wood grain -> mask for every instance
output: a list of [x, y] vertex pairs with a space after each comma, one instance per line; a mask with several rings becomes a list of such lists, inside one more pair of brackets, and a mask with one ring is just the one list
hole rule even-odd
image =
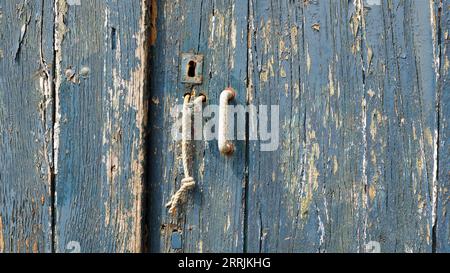
[[436, 252], [446, 253], [450, 252], [450, 215], [449, 211], [450, 187], [450, 101], [450, 13], [450, 1], [445, 0], [441, 2], [439, 13], [439, 19], [440, 33], [439, 37], [440, 49], [440, 68], [439, 72], [440, 76], [439, 87], [439, 102], [438, 106], [439, 116], [439, 158], [438, 180], [439, 184], [436, 217], [436, 228], [435, 232], [436, 238]]
[[[450, 72], [450, 0], [319, 0], [291, 1], [267, 0], [200, 0], [80, 1], [66, 0], [14, 1], [0, 0], [0, 252], [72, 252], [79, 244], [81, 252], [370, 252], [377, 243], [381, 252], [450, 252], [450, 218], [449, 214], [450, 164]], [[189, 167], [198, 185], [175, 216], [169, 215], [165, 204], [179, 187], [184, 174], [181, 157], [181, 143], [173, 139], [174, 107], [181, 104], [184, 93], [206, 94], [206, 105], [218, 105], [221, 90], [232, 86], [237, 92], [236, 105], [279, 105], [280, 141], [277, 151], [261, 151], [266, 141], [250, 139], [251, 119], [246, 118], [246, 137], [234, 142], [236, 150], [232, 157], [219, 154], [216, 140], [197, 140], [189, 142], [192, 161]], [[203, 84], [195, 86], [181, 84], [180, 55], [186, 51], [204, 55]], [[212, 118], [204, 117], [204, 125]], [[258, 119], [257, 126], [266, 126]]]
[[53, 8], [52, 1], [14, 1], [0, 0], [0, 7], [0, 252], [51, 252], [51, 203], [52, 133], [52, 113], [53, 99], [51, 90], [52, 82], [51, 68], [53, 61], [53, 39], [52, 35], [53, 23]]
[[248, 91], [253, 104], [279, 104], [283, 106], [280, 115], [280, 149], [273, 153], [261, 153], [258, 142], [250, 146], [249, 169], [249, 189], [248, 252], [365, 252], [370, 241], [379, 242], [382, 252], [432, 252], [433, 209], [435, 205], [437, 132], [436, 100], [437, 78], [435, 71], [437, 41], [430, 3], [425, 1], [305, 1], [299, 2], [251, 1], [252, 65], [254, 88]]
[[144, 127], [146, 120], [146, 78], [148, 37], [147, 28], [148, 6], [146, 1], [81, 1], [81, 5], [68, 5], [65, 0], [57, 1], [55, 46], [56, 58], [56, 80], [55, 171], [55, 236], [56, 252], [65, 252], [68, 244], [73, 241], [80, 244], [81, 252], [138, 252], [142, 250], [142, 215], [144, 143]]
[[[231, 86], [237, 90], [236, 103], [245, 104], [246, 98], [247, 50], [247, 5], [245, 1], [224, 0], [214, 1], [152, 1], [154, 13], [157, 17], [152, 37], [157, 37], [152, 50], [152, 75], [150, 117], [150, 156], [152, 163], [149, 173], [150, 217], [148, 224], [150, 231], [150, 252], [240, 252], [244, 251], [245, 159], [245, 141], [238, 142], [235, 154], [229, 158], [220, 155], [216, 141], [196, 141], [192, 143], [192, 172], [197, 184], [196, 189], [191, 194], [187, 205], [179, 209], [179, 213], [175, 217], [169, 216], [165, 205], [179, 186], [183, 175], [181, 160], [181, 145], [172, 139], [171, 130], [175, 120], [170, 111], [178, 104], [182, 104], [182, 98], [186, 91], [205, 94], [208, 98], [206, 105], [218, 105], [220, 93], [224, 88]], [[204, 54], [205, 63], [203, 72], [204, 78], [203, 84], [192, 89], [180, 83], [180, 61], [182, 52], [191, 52]]]

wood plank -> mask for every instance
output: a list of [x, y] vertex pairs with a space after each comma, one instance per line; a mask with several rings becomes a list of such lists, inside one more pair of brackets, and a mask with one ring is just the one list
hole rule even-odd
[[14, 1], [0, 0], [0, 7], [0, 194], [0, 252], [51, 252], [51, 203], [52, 131], [52, 109], [53, 105], [51, 68], [53, 61], [53, 1]]
[[[424, 1], [405, 2], [393, 1], [370, 6], [366, 22], [366, 66], [369, 65], [369, 53], [371, 56], [370, 67], [367, 73], [366, 81], [368, 128], [368, 169], [369, 216], [367, 220], [367, 236], [371, 240], [380, 242], [382, 251], [391, 252], [432, 252], [432, 235], [434, 200], [433, 188], [436, 186], [435, 161], [437, 119], [435, 110], [437, 77], [434, 72], [436, 41], [434, 37], [435, 29], [432, 23], [432, 11], [430, 2]], [[369, 27], [378, 25], [379, 28]]]
[[151, 129], [150, 156], [153, 160], [149, 171], [150, 209], [149, 232], [152, 252], [238, 252], [244, 251], [245, 161], [245, 141], [237, 142], [236, 152], [228, 158], [219, 154], [216, 141], [194, 141], [192, 172], [197, 184], [195, 190], [190, 195], [188, 204], [180, 208], [176, 216], [170, 216], [165, 206], [172, 194], [179, 188], [183, 173], [180, 144], [173, 140], [171, 132], [175, 118], [171, 116], [171, 109], [182, 102], [183, 95], [188, 90], [180, 81], [180, 61], [182, 52], [194, 51], [204, 55], [204, 83], [195, 88], [196, 94], [203, 93], [208, 97], [207, 105], [218, 105], [220, 92], [226, 87], [231, 86], [237, 90], [237, 103], [246, 104], [247, 44], [247, 5], [246, 1], [224, 0], [210, 1], [157, 1], [153, 1], [153, 14], [157, 14], [153, 35], [154, 43], [152, 50], [152, 71], [151, 100], [149, 125]]
[[55, 173], [56, 204], [55, 235], [56, 252], [65, 252], [69, 246], [79, 244], [81, 252], [138, 252], [142, 250], [142, 210], [144, 143], [144, 126], [146, 119], [147, 106], [145, 98], [146, 88], [148, 5], [146, 1], [75, 1], [58, 0], [56, 18], [56, 80]]
[[438, 180], [439, 182], [436, 219], [436, 252], [446, 253], [450, 252], [450, 206], [449, 202], [450, 196], [450, 111], [450, 48], [450, 1], [444, 0], [441, 7], [440, 14], [440, 26], [441, 30], [440, 35], [440, 57], [440, 74], [441, 76], [439, 84], [439, 143], [439, 165]]
[[379, 243], [383, 252], [431, 252], [434, 198], [437, 137], [435, 59], [436, 41], [431, 6], [427, 1], [309, 1], [282, 3], [278, 1], [251, 1], [252, 58], [250, 62], [254, 87], [248, 92], [253, 104], [280, 104], [280, 150], [274, 153], [260, 152], [259, 144], [250, 144], [249, 171], [248, 252], [364, 252], [371, 241]]

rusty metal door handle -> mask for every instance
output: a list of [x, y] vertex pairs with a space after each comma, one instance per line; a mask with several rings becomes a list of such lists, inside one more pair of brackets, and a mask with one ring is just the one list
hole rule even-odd
[[232, 88], [228, 88], [221, 92], [220, 98], [219, 117], [218, 140], [218, 145], [220, 153], [225, 154], [223, 155], [228, 155], [232, 154], [234, 150], [234, 144], [230, 141], [229, 136], [229, 124], [228, 117], [229, 119], [228, 108], [228, 102], [236, 97], [236, 92]]

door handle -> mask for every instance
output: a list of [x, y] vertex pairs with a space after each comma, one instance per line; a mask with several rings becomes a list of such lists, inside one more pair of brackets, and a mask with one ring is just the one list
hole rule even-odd
[[228, 139], [229, 133], [229, 124], [228, 117], [229, 119], [228, 108], [228, 102], [236, 97], [236, 92], [231, 88], [226, 88], [220, 95], [219, 117], [218, 140], [218, 145], [220, 153], [227, 155], [231, 155], [234, 151], [234, 146], [232, 142]]

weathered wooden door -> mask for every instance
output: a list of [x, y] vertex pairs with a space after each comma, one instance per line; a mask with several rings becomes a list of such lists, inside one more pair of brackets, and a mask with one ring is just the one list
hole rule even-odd
[[[224, 252], [417, 252], [449, 251], [448, 207], [449, 159], [448, 136], [448, 43], [449, 1], [392, 1], [370, 0], [340, 1], [222, 1], [159, 1], [155, 14], [151, 54], [152, 72], [150, 117], [151, 157], [157, 158], [149, 165], [150, 201], [149, 222], [151, 251]], [[184, 93], [193, 91], [208, 95], [207, 104], [219, 104], [220, 91], [229, 86], [237, 90], [236, 104], [259, 106], [279, 105], [279, 125], [279, 148], [273, 151], [263, 151], [260, 140], [235, 141], [236, 153], [227, 157], [220, 155], [215, 141], [195, 141], [193, 171], [198, 183], [187, 205], [175, 217], [169, 216], [164, 205], [179, 186], [183, 174], [179, 146], [171, 138], [169, 125], [173, 120], [170, 109], [181, 103]], [[204, 54], [203, 83], [193, 88], [181, 83], [180, 56], [184, 51]], [[247, 119], [247, 127], [252, 128], [252, 119]], [[258, 125], [265, 126], [260, 119]]]
[[30, 1], [26, 0], [0, 0], [0, 252], [140, 252], [143, 248], [142, 230], [144, 169], [144, 129], [147, 105], [145, 99], [147, 77], [148, 19], [150, 15], [147, 1], [59, 0]]
[[[305, 0], [88, 0], [0, 0], [0, 252], [416, 252], [450, 252], [449, 202], [450, 170], [449, 122], [450, 114], [449, 60], [450, 1], [446, 0]], [[237, 117], [246, 124], [244, 137], [233, 141], [236, 150], [229, 156], [220, 155], [216, 139], [189, 140], [190, 171], [197, 184], [174, 215], [168, 213], [166, 204], [178, 189], [185, 174], [180, 141], [173, 138], [174, 109], [181, 104], [185, 93], [207, 95], [204, 107], [218, 105], [221, 92], [228, 86], [236, 90], [233, 106], [256, 107], [258, 115], [256, 121], [250, 114]], [[183, 53], [203, 54], [202, 83], [193, 85], [184, 83]], [[275, 149], [264, 149], [267, 142], [260, 134], [261, 128], [270, 133]], [[202, 124], [215, 118], [204, 116]], [[258, 128], [256, 138], [252, 137], [253, 128]]]

